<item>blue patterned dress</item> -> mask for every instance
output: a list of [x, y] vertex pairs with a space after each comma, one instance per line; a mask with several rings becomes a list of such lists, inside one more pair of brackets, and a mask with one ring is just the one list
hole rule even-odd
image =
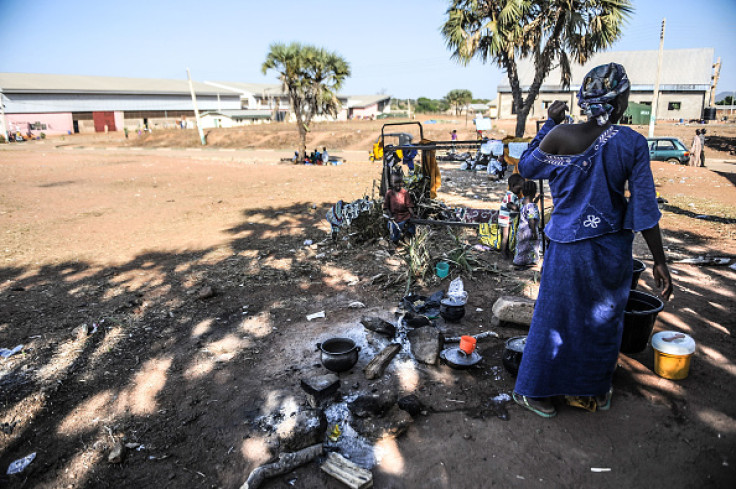
[[[551, 242], [545, 257], [538, 297], [515, 388], [517, 393], [531, 397], [604, 395], [609, 390], [618, 355], [623, 327], [624, 309], [628, 298], [632, 274], [632, 245], [634, 233], [654, 227], [660, 219], [646, 138], [628, 128], [614, 125], [605, 130], [584, 153], [576, 155], [550, 155], [537, 148], [543, 138], [556, 124], [548, 120], [522, 156], [519, 165], [520, 175], [530, 179], [548, 179], [555, 207], [545, 231]], [[627, 181], [630, 198], [624, 196]]]

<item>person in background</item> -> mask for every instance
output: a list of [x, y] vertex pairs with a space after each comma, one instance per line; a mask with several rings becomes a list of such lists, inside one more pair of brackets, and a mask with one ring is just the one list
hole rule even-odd
[[539, 227], [540, 213], [535, 201], [537, 193], [537, 185], [533, 180], [525, 181], [522, 187], [522, 191], [523, 199], [521, 204], [519, 224], [516, 239], [516, 253], [513, 261], [514, 265], [521, 267], [528, 267], [536, 264], [539, 259], [539, 255], [540, 243], [538, 227]]
[[701, 145], [700, 163], [700, 167], [705, 167], [705, 140], [706, 130], [707, 129], [703, 128], [700, 133]]
[[506, 193], [502, 201], [499, 211], [498, 224], [502, 231], [501, 250], [506, 258], [511, 258], [512, 254], [509, 248], [509, 235], [515, 219], [519, 213], [520, 196], [523, 188], [524, 178], [518, 174], [512, 174], [508, 179], [508, 185], [509, 189]]
[[410, 218], [414, 217], [414, 204], [410, 193], [404, 188], [403, 175], [399, 172], [394, 172], [391, 176], [391, 187], [386, 193], [384, 198], [383, 207], [384, 214], [388, 219], [388, 227], [391, 241], [396, 245], [403, 236], [413, 237], [415, 233], [415, 225], [409, 222]]
[[585, 399], [592, 410], [607, 411], [611, 405], [613, 373], [616, 367], [623, 333], [624, 311], [629, 297], [633, 272], [632, 244], [635, 232], [641, 232], [652, 255], [654, 280], [663, 298], [668, 300], [672, 292], [672, 283], [666, 262], [658, 223], [660, 218], [646, 138], [628, 127], [616, 125], [628, 106], [630, 83], [622, 65], [611, 63], [594, 68], [582, 79], [577, 102], [588, 117], [587, 123], [561, 124], [568, 109], [564, 102], [555, 101], [548, 110], [549, 118], [520, 158], [519, 171], [527, 179], [548, 179], [555, 209], [544, 232], [550, 243], [545, 255], [538, 297], [512, 397], [516, 403], [542, 417], [549, 418], [556, 414], [553, 397], [564, 396], [569, 404]]
[[696, 129], [696, 133], [691, 146], [690, 151], [690, 155], [689, 166], [697, 167], [700, 166], [700, 162], [702, 146], [702, 141], [700, 135], [701, 134], [700, 129]]
[[454, 152], [456, 151], [456, 147], [455, 143], [457, 140], [457, 131], [454, 129], [453, 129], [450, 134], [451, 135], [452, 147], [452, 151]]
[[326, 147], [323, 147], [323, 150], [321, 154], [322, 161], [324, 165], [328, 165], [329, 163], [329, 155], [326, 149]]

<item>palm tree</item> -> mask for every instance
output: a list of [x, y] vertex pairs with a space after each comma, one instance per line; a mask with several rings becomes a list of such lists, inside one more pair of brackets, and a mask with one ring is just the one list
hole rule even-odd
[[469, 104], [472, 100], [472, 93], [470, 90], [462, 89], [456, 89], [449, 91], [445, 98], [448, 103], [455, 108], [455, 115], [459, 115], [461, 112], [463, 107]]
[[270, 69], [276, 70], [284, 90], [288, 92], [292, 109], [296, 117], [300, 138], [299, 161], [303, 161], [306, 153], [306, 136], [313, 117], [318, 114], [328, 114], [336, 116], [340, 106], [337, 94], [343, 82], [350, 74], [349, 64], [338, 54], [314, 46], [297, 43], [286, 44], [276, 43], [271, 45], [261, 70], [265, 74]]
[[[563, 86], [569, 86], [571, 75], [570, 62], [584, 64], [594, 52], [608, 48], [620, 37], [623, 24], [633, 10], [630, 0], [451, 0], [447, 13], [448, 17], [441, 30], [454, 59], [465, 65], [474, 57], [485, 63], [489, 61], [506, 70], [512, 93], [513, 105], [517, 116], [516, 137], [523, 136], [527, 116], [547, 74], [558, 64], [561, 70]], [[526, 99], [523, 98], [517, 67], [518, 58], [531, 58], [534, 64], [535, 74]]]

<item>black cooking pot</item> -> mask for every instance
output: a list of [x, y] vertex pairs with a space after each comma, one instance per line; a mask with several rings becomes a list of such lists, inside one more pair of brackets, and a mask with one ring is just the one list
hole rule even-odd
[[357, 363], [359, 355], [360, 347], [356, 346], [355, 342], [348, 338], [338, 338], [329, 339], [322, 343], [318, 343], [317, 347], [321, 352], [321, 361], [325, 368], [334, 372], [343, 372], [351, 369]]
[[514, 375], [517, 375], [522, 358], [523, 351], [527, 337], [525, 336], [509, 338], [506, 342], [506, 346], [502, 360], [502, 362], [507, 371]]
[[440, 307], [440, 314], [446, 321], [451, 322], [458, 322], [465, 314], [465, 305], [448, 305], [443, 303]]

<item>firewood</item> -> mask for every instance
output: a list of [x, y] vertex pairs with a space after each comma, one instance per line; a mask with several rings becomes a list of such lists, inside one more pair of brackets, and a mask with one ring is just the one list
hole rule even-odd
[[397, 343], [392, 343], [383, 349], [380, 353], [376, 355], [364, 369], [364, 372], [366, 379], [371, 380], [376, 379], [381, 377], [385, 369], [392, 359], [401, 349], [401, 345]]
[[253, 470], [248, 477], [246, 481], [239, 489], [257, 489], [266, 479], [289, 472], [300, 466], [305, 464], [320, 456], [323, 452], [323, 444], [316, 444], [295, 452], [281, 454], [278, 461], [273, 463], [262, 465]]
[[338, 453], [332, 452], [328, 456], [326, 461], [322, 464], [321, 469], [328, 474], [345, 484], [352, 489], [367, 489], [373, 487], [372, 473], [368, 470], [362, 468], [350, 461], [346, 459]]

